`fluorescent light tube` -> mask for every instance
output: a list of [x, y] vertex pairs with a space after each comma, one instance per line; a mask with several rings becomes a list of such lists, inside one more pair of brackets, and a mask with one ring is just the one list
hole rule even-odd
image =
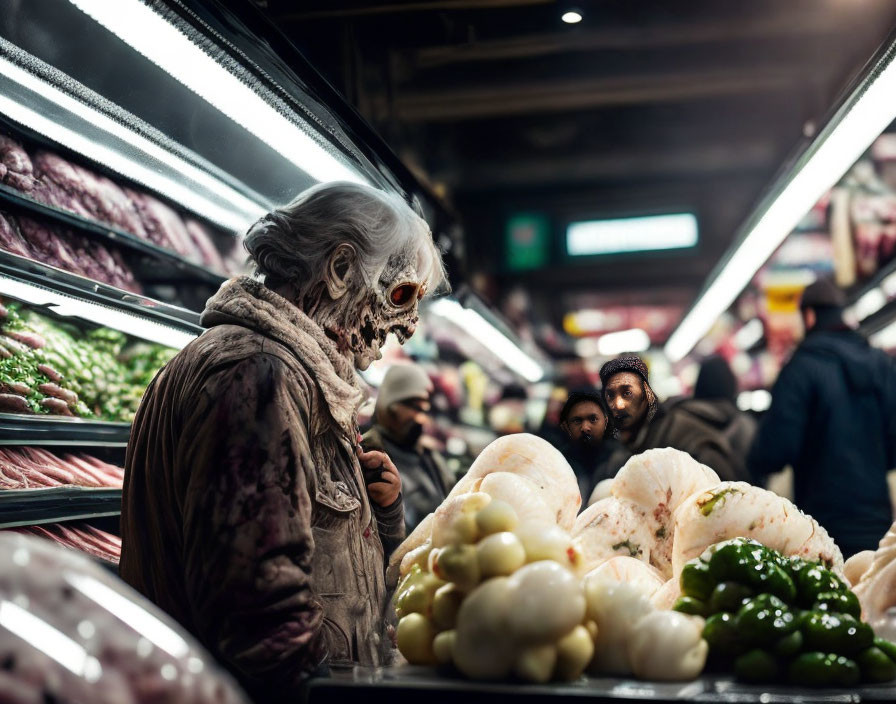
[[[0, 112], [17, 122], [133, 180], [146, 186], [227, 229], [241, 234], [269, 209], [266, 204], [257, 203], [215, 177], [191, 164], [123, 125], [7, 60], [0, 57], [0, 74], [69, 112], [135, 149], [138, 155], [129, 154], [96, 142], [70, 129], [0, 92]], [[172, 178], [140, 160], [141, 154], [179, 174], [180, 178]], [[221, 199], [218, 203], [202, 196], [190, 183], [200, 186]]]
[[887, 304], [887, 297], [882, 288], [877, 287], [868, 291], [858, 299], [852, 308], [852, 310], [858, 321], [862, 321], [882, 309]]
[[448, 298], [442, 298], [431, 303], [428, 310], [432, 313], [448, 320], [477, 340], [508, 367], [530, 382], [534, 383], [544, 378], [544, 371], [540, 364], [522, 350], [476, 311], [462, 306], [459, 302]]
[[896, 348], [896, 321], [869, 337], [870, 344], [878, 348], [886, 350]]
[[738, 349], [743, 350], [747, 350], [760, 341], [764, 333], [764, 328], [762, 322], [757, 318], [753, 318], [743, 325], [734, 336], [733, 340]]
[[643, 352], [650, 348], [650, 337], [644, 330], [636, 328], [606, 334], [600, 337], [597, 342], [597, 349], [599, 353], [604, 356], [612, 356], [628, 352]]
[[691, 247], [697, 244], [698, 238], [697, 220], [691, 213], [577, 222], [570, 224], [567, 229], [567, 253], [574, 256], [662, 250]]
[[276, 150], [317, 181], [345, 180], [367, 184], [367, 180], [328, 150], [313, 137], [311, 125], [306, 125], [304, 130], [286, 117], [171, 24], [139, 0], [69, 0], [76, 6], [225, 115]]
[[839, 180], [880, 134], [896, 117], [896, 62], [891, 61], [876, 77], [869, 80], [869, 84], [834, 129], [822, 139], [817, 148], [805, 161], [743, 239], [668, 340], [665, 349], [666, 356], [674, 363], [686, 356], [711, 327], [715, 321], [733, 302], [785, 238], [825, 192]]
[[155, 343], [176, 349], [181, 349], [194, 339], [197, 335], [140, 316], [92, 302], [79, 299], [11, 278], [0, 276], [0, 294], [37, 306], [48, 306], [55, 314], [66, 317], [76, 317]]

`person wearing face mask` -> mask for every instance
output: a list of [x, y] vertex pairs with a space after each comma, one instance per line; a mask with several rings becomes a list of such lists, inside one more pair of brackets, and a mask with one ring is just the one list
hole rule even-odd
[[639, 357], [633, 355], [618, 358], [605, 363], [600, 371], [604, 396], [616, 426], [616, 436], [633, 455], [649, 449], [670, 447], [686, 452], [698, 461], [714, 470], [722, 480], [737, 480], [737, 474], [730, 445], [719, 432], [690, 413], [673, 404], [666, 406], [661, 405], [650, 385], [647, 366]]
[[406, 530], [409, 534], [429, 513], [433, 513], [447, 495], [454, 483], [441, 454], [424, 443], [423, 432], [430, 419], [432, 383], [424, 371], [416, 364], [397, 364], [388, 370], [378, 390], [374, 416], [374, 425], [362, 436], [362, 445], [367, 450], [378, 450], [386, 453], [398, 468], [401, 478]]
[[257, 702], [299, 701], [307, 676], [330, 664], [388, 665], [393, 651], [387, 627], [390, 612], [382, 546], [405, 535], [400, 475], [385, 453], [361, 450], [356, 414], [365, 398], [356, 374], [377, 359], [388, 333], [403, 342], [415, 332], [419, 300], [444, 282], [444, 267], [425, 220], [399, 197], [358, 183], [336, 182], [316, 185], [252, 225], [243, 242], [256, 268], [255, 277], [230, 278], [208, 302], [200, 320], [206, 331], [180, 351], [149, 384], [134, 420], [127, 449], [121, 517], [122, 543], [120, 576], [179, 621], [234, 675]]
[[621, 444], [613, 438], [614, 427], [604, 400], [599, 392], [587, 390], [571, 392], [559, 413], [560, 426], [567, 435], [567, 439], [559, 448], [576, 474], [583, 500], [583, 505], [587, 505], [594, 489], [603, 480], [613, 478], [618, 470], [630, 455]]

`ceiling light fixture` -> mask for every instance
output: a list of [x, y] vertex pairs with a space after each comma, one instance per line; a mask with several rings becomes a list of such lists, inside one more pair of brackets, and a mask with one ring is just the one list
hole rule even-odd
[[[235, 189], [120, 123], [4, 58], [0, 58], [0, 76], [51, 102], [111, 137], [110, 144], [115, 141], [122, 143], [121, 148], [102, 144], [61, 124], [0, 90], [0, 113], [56, 142], [107, 166], [114, 171], [142, 184], [231, 231], [241, 233], [269, 209], [268, 205], [253, 201]], [[163, 172], [166, 168], [178, 174], [174, 178]], [[203, 196], [201, 192], [209, 194], [212, 198]]]
[[757, 318], [753, 318], [743, 325], [735, 334], [733, 339], [736, 347], [741, 350], [748, 350], [761, 340], [764, 334], [764, 327], [762, 321]]
[[64, 317], [75, 317], [122, 332], [147, 341], [156, 343], [175, 349], [181, 349], [194, 339], [197, 335], [152, 320], [99, 304], [75, 298], [28, 283], [0, 275], [0, 294], [37, 306], [44, 306], [57, 315]]
[[497, 357], [509, 368], [531, 383], [539, 381], [544, 377], [545, 373], [541, 365], [521, 349], [509, 338], [473, 309], [463, 307], [458, 301], [448, 298], [440, 298], [429, 305], [428, 311], [451, 322], [477, 340]]
[[579, 23], [583, 20], [583, 16], [579, 10], [569, 10], [564, 12], [561, 18], [564, 23], [571, 24], [575, 24]]
[[649, 349], [651, 341], [647, 332], [639, 328], [635, 328], [606, 334], [598, 338], [597, 349], [602, 356], [612, 356], [628, 352], [642, 352]]
[[670, 361], [677, 362], [689, 353], [723, 312], [729, 308], [760, 268], [822, 195], [843, 176], [887, 126], [896, 118], [896, 63], [891, 52], [884, 57], [870, 74], [871, 78], [863, 84], [841, 110], [842, 117], [822, 132], [778, 191], [748, 225], [744, 235], [713, 274], [698, 299], [666, 343], [665, 352]]
[[210, 56], [176, 27], [139, 0], [69, 0], [73, 4], [206, 101], [285, 157], [317, 181], [344, 180], [367, 184], [367, 180], [319, 143], [308, 125], [303, 128], [279, 112], [258, 94]]

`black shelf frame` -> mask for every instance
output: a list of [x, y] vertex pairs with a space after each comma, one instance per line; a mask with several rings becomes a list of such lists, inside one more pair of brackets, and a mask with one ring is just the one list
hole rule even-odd
[[144, 240], [131, 233], [105, 224], [90, 220], [58, 208], [39, 202], [8, 186], [0, 183], [0, 208], [15, 214], [25, 215], [71, 229], [102, 244], [150, 257], [164, 264], [182, 277], [181, 282], [185, 280], [217, 287], [225, 280], [225, 276], [203, 266], [186, 260], [179, 254]]
[[121, 511], [122, 490], [112, 488], [93, 488], [74, 486], [30, 489], [0, 490], [0, 529], [120, 516]]
[[127, 423], [96, 421], [54, 416], [26, 415], [0, 413], [0, 446], [52, 446], [80, 448], [85, 447], [126, 448], [132, 426]]
[[102, 283], [8, 252], [0, 250], [0, 275], [24, 282], [72, 297], [125, 312], [183, 331], [198, 335], [205, 329], [199, 323], [200, 317], [196, 312], [149, 298]]

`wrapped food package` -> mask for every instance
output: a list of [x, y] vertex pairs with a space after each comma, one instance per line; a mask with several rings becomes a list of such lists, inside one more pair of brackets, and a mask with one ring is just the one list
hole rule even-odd
[[29, 702], [136, 704], [149, 701], [155, 704], [238, 704], [248, 701], [236, 685], [180, 626], [117, 578], [86, 557], [43, 540], [12, 533], [0, 533], [0, 660], [4, 665], [0, 673], [0, 701]]

